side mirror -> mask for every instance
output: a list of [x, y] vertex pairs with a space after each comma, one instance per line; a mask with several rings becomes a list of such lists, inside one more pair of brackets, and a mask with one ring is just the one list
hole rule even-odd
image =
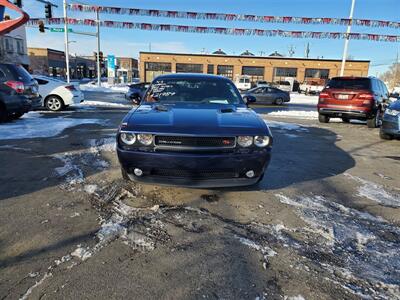
[[140, 104], [141, 100], [141, 97], [139, 93], [134, 93], [132, 96], [132, 100], [134, 104]]
[[400, 98], [400, 97], [399, 93], [391, 93], [390, 95], [389, 93], [389, 98], [393, 98], [397, 99]]
[[255, 97], [251, 95], [247, 95], [243, 97], [244, 102], [245, 100], [246, 105], [248, 105], [256, 102], [256, 97]]

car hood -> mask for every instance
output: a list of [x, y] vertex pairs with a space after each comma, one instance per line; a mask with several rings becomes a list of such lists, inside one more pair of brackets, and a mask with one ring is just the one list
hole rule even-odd
[[135, 131], [164, 134], [192, 134], [215, 135], [265, 135], [270, 134], [269, 130], [264, 121], [252, 110], [245, 107], [239, 107], [227, 105], [165, 105], [156, 104], [152, 105], [141, 105], [136, 110], [132, 111], [125, 121], [128, 125], [123, 129]]
[[390, 109], [400, 111], [400, 100], [398, 100], [394, 102], [389, 106]]

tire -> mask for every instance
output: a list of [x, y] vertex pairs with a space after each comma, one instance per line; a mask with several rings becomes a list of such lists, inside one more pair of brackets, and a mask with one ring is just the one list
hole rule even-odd
[[275, 101], [275, 105], [279, 105], [280, 106], [284, 104], [284, 100], [281, 98], [277, 98]]
[[45, 107], [49, 110], [54, 112], [63, 110], [65, 106], [63, 101], [60, 97], [52, 95], [52, 96], [47, 97], [45, 103]]
[[346, 117], [342, 117], [342, 121], [345, 123], [350, 123], [350, 118]]
[[15, 120], [19, 119], [20, 118], [25, 114], [23, 113], [16, 113], [12, 115], [11, 114], [10, 119]]
[[319, 117], [318, 118], [320, 123], [329, 123], [330, 119], [330, 117], [326, 115], [319, 114]]
[[367, 119], [367, 127], [370, 128], [376, 128], [380, 127], [381, 123], [381, 115], [382, 117], [381, 111], [382, 110], [378, 109], [374, 117], [370, 119]]
[[384, 133], [381, 127], [380, 132], [380, 138], [384, 140], [392, 140], [393, 138], [393, 136], [389, 134]]
[[0, 123], [6, 122], [8, 118], [8, 114], [6, 108], [2, 105], [0, 103]]
[[125, 169], [121, 167], [121, 171], [122, 177], [125, 181], [131, 181], [126, 170]]

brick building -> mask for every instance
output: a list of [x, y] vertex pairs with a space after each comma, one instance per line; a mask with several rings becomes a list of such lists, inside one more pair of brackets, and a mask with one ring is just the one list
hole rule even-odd
[[[140, 52], [140, 63], [139, 72], [141, 81], [150, 81], [156, 76], [167, 73], [205, 73], [225, 76], [233, 80], [242, 75], [246, 75], [250, 76], [253, 82], [259, 80], [265, 80], [269, 82], [274, 82], [288, 78], [292, 78], [300, 82], [304, 82], [307, 78], [326, 79], [340, 75], [341, 60], [335, 59], [316, 59], [294, 58], [275, 56], [252, 56], [243, 55], [237, 56], [221, 54], [186, 54], [170, 53]], [[346, 64], [346, 68], [345, 75], [362, 76], [368, 76], [370, 61], [362, 60], [349, 60]]]

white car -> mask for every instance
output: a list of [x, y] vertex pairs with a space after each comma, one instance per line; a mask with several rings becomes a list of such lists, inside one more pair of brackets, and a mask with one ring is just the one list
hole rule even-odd
[[39, 86], [39, 93], [42, 97], [42, 106], [52, 111], [60, 111], [69, 106], [69, 105], [78, 104], [84, 101], [84, 96], [78, 85], [70, 84], [55, 78], [44, 76], [40, 76], [34, 75], [33, 78], [38, 82]]

